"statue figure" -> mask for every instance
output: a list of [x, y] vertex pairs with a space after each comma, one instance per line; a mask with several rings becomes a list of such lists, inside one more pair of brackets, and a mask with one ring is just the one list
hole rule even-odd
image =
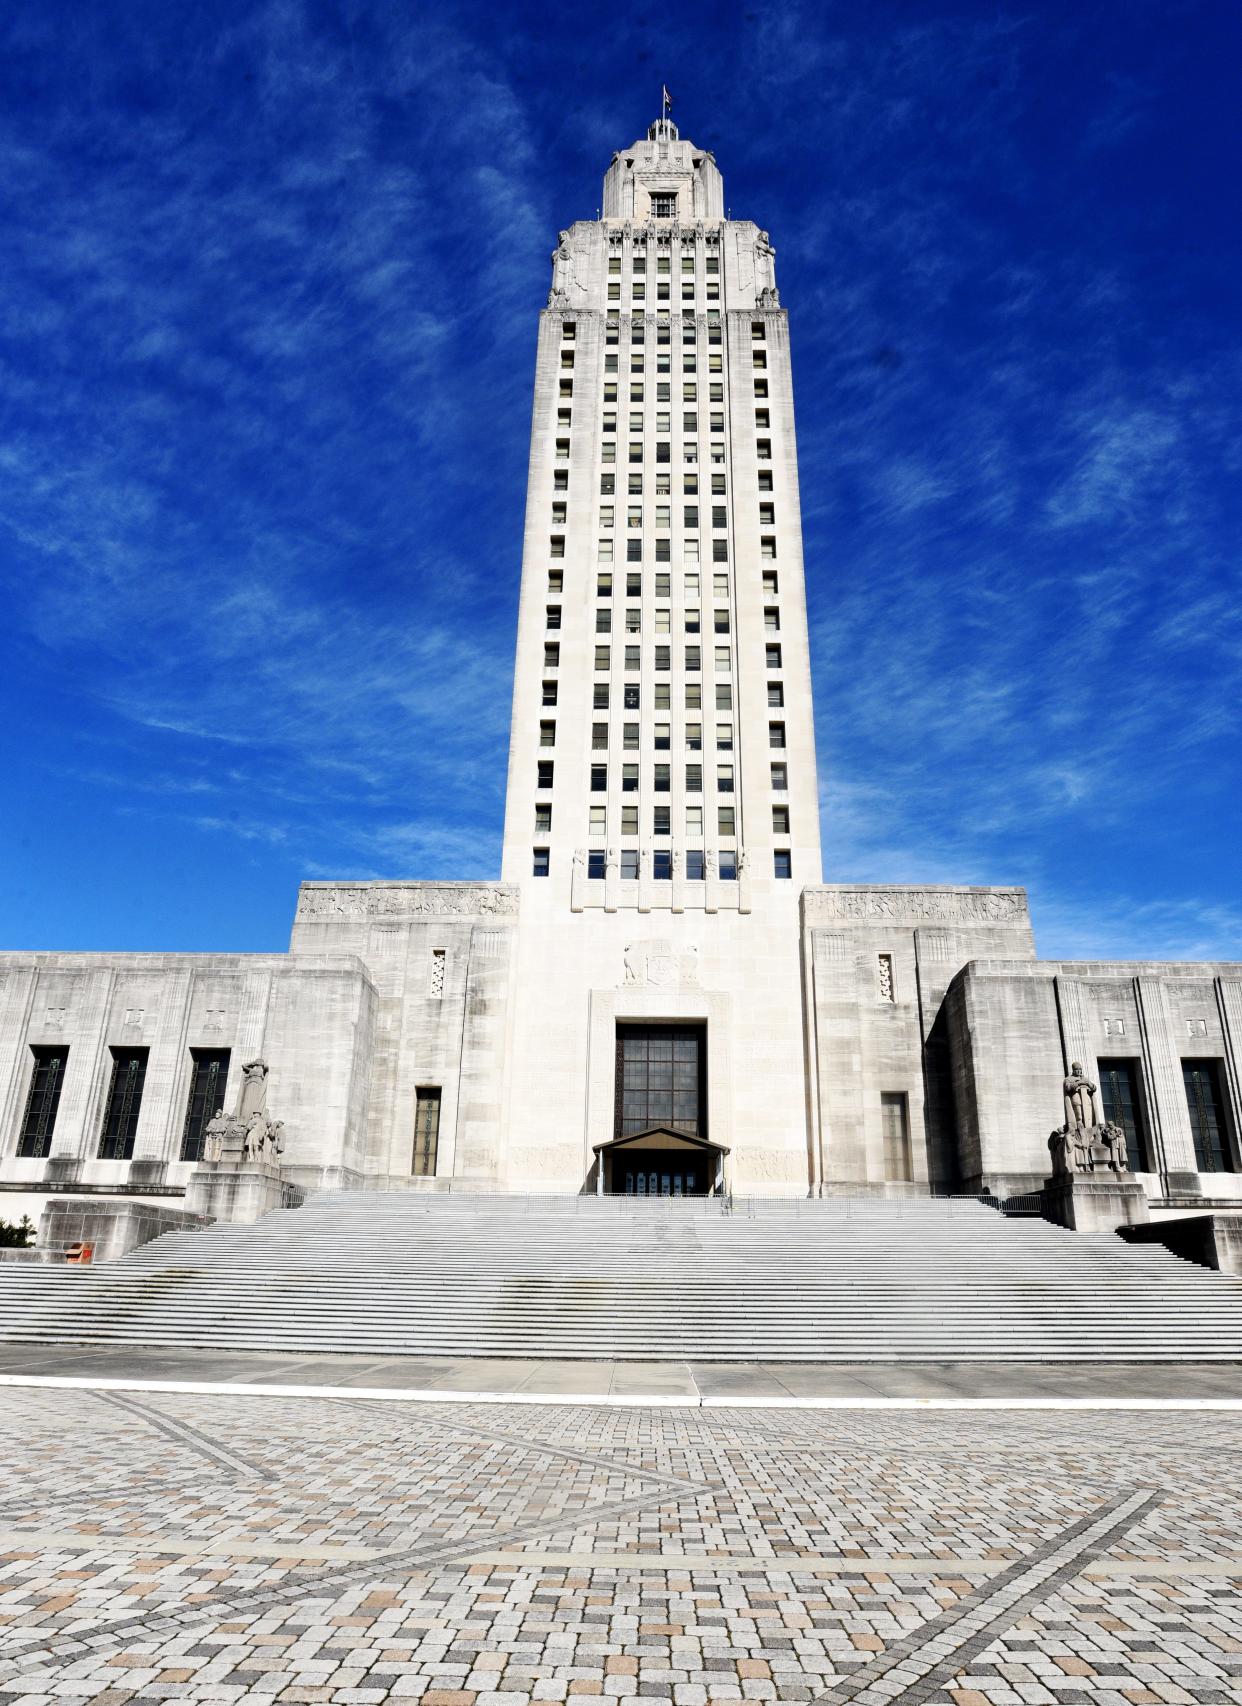
[[261, 1158], [272, 1163], [276, 1163], [283, 1152], [283, 1141], [280, 1135], [283, 1129], [284, 1121], [275, 1121], [267, 1123], [264, 1138]]
[[614, 846], [607, 849], [606, 856], [606, 872], [609, 877], [614, 877], [619, 874], [620, 858], [619, 850]]
[[743, 876], [747, 873], [750, 861], [750, 857], [747, 849], [743, 847], [738, 851], [737, 860], [737, 869], [739, 877]]
[[203, 1159], [209, 1162], [219, 1162], [221, 1158], [222, 1144], [223, 1137], [228, 1128], [229, 1122], [224, 1116], [222, 1108], [217, 1108], [214, 1117], [207, 1123], [204, 1132]]
[[254, 1113], [262, 1113], [266, 1107], [268, 1066], [262, 1059], [257, 1058], [243, 1065], [243, 1081], [240, 1092], [235, 1117], [243, 1123], [248, 1125]]
[[678, 880], [683, 876], [684, 854], [680, 847], [676, 847], [672, 850], [671, 859], [671, 870], [673, 879]]
[[268, 1131], [268, 1122], [262, 1111], [256, 1110], [250, 1117], [246, 1127], [245, 1138], [245, 1154], [247, 1160], [254, 1161], [261, 1159], [265, 1145]]
[[1063, 1081], [1063, 1094], [1066, 1128], [1095, 1126], [1099, 1122], [1095, 1106], [1096, 1086], [1084, 1076], [1081, 1063], [1076, 1061], [1071, 1064], [1070, 1075]]
[[1109, 1152], [1109, 1163], [1114, 1173], [1121, 1174], [1129, 1172], [1126, 1136], [1124, 1128], [1114, 1122], [1108, 1122], [1104, 1127], [1104, 1142]]
[[719, 869], [717, 851], [708, 849], [705, 855], [705, 871], [708, 881], [717, 878]]

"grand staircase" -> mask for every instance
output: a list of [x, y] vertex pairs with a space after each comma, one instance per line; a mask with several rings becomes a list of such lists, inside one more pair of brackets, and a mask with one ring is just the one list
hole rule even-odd
[[1242, 1361], [1242, 1280], [1185, 1263], [1160, 1247], [1062, 1231], [1038, 1220], [1008, 1219], [978, 1200], [836, 1199], [750, 1205], [725, 1212], [717, 1199], [532, 1198], [324, 1192], [251, 1225], [168, 1234], [115, 1262], [83, 1268], [17, 1264], [0, 1267], [0, 1340], [243, 1350], [541, 1358], [729, 1361], [1066, 1360]]

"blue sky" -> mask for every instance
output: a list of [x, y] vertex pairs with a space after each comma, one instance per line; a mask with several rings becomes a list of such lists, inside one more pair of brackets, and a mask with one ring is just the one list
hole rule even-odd
[[7, 738], [0, 945], [17, 948], [282, 948], [299, 877], [497, 875], [535, 331], [557, 228], [595, 213], [609, 154], [644, 131], [666, 79], [684, 132], [717, 153], [731, 210], [770, 229], [792, 328], [829, 879], [1027, 883], [1046, 956], [1241, 957], [1238, 548], [1242, 510], [1242, 233], [1236, 85], [1242, 6], [1181, 0], [1027, 6], [884, 3], [627, 8], [343, 5], [257, 0], [195, 5], [14, 0], [0, 24], [0, 571], [6, 591], [0, 709]]

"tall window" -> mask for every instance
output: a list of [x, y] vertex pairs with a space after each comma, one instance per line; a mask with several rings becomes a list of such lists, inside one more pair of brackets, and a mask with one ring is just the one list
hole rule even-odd
[[1099, 1060], [1098, 1065], [1102, 1110], [1105, 1121], [1119, 1125], [1126, 1134], [1128, 1161], [1131, 1170], [1149, 1171], [1151, 1163], [1144, 1110], [1138, 1079], [1138, 1063], [1134, 1058]]
[[659, 1124], [694, 1135], [706, 1135], [705, 1036], [702, 1027], [620, 1025], [617, 1032], [616, 1136], [629, 1135]]
[[1234, 1170], [1219, 1072], [1219, 1063], [1215, 1060], [1182, 1060], [1183, 1074], [1198, 1170], [1206, 1172], [1228, 1172]]
[[912, 1173], [907, 1096], [903, 1093], [881, 1093], [881, 1108], [885, 1177], [890, 1180], [911, 1181]]
[[113, 1065], [103, 1125], [97, 1152], [98, 1158], [128, 1160], [132, 1159], [149, 1051], [145, 1048], [111, 1049]]
[[441, 1103], [441, 1087], [419, 1087], [416, 1092], [415, 1130], [411, 1171], [414, 1176], [435, 1176]]
[[43, 1157], [49, 1153], [59, 1104], [68, 1050], [63, 1045], [32, 1046], [33, 1072], [20, 1134], [18, 1154], [25, 1157]]
[[183, 1160], [198, 1161], [202, 1159], [203, 1135], [206, 1125], [226, 1104], [226, 1092], [230, 1058], [230, 1050], [191, 1049], [192, 1064], [190, 1090], [180, 1156]]

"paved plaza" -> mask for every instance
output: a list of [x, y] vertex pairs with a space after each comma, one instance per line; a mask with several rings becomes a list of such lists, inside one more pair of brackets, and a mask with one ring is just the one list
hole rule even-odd
[[1242, 1702], [1242, 1431], [1237, 1410], [917, 1410], [607, 1407], [382, 1401], [343, 1392], [333, 1397], [9, 1387], [0, 1392], [6, 1420], [0, 1551], [0, 1701], [160, 1702], [423, 1702], [425, 1706], [506, 1706], [598, 1696], [700, 1706], [719, 1700], [956, 1704]]

